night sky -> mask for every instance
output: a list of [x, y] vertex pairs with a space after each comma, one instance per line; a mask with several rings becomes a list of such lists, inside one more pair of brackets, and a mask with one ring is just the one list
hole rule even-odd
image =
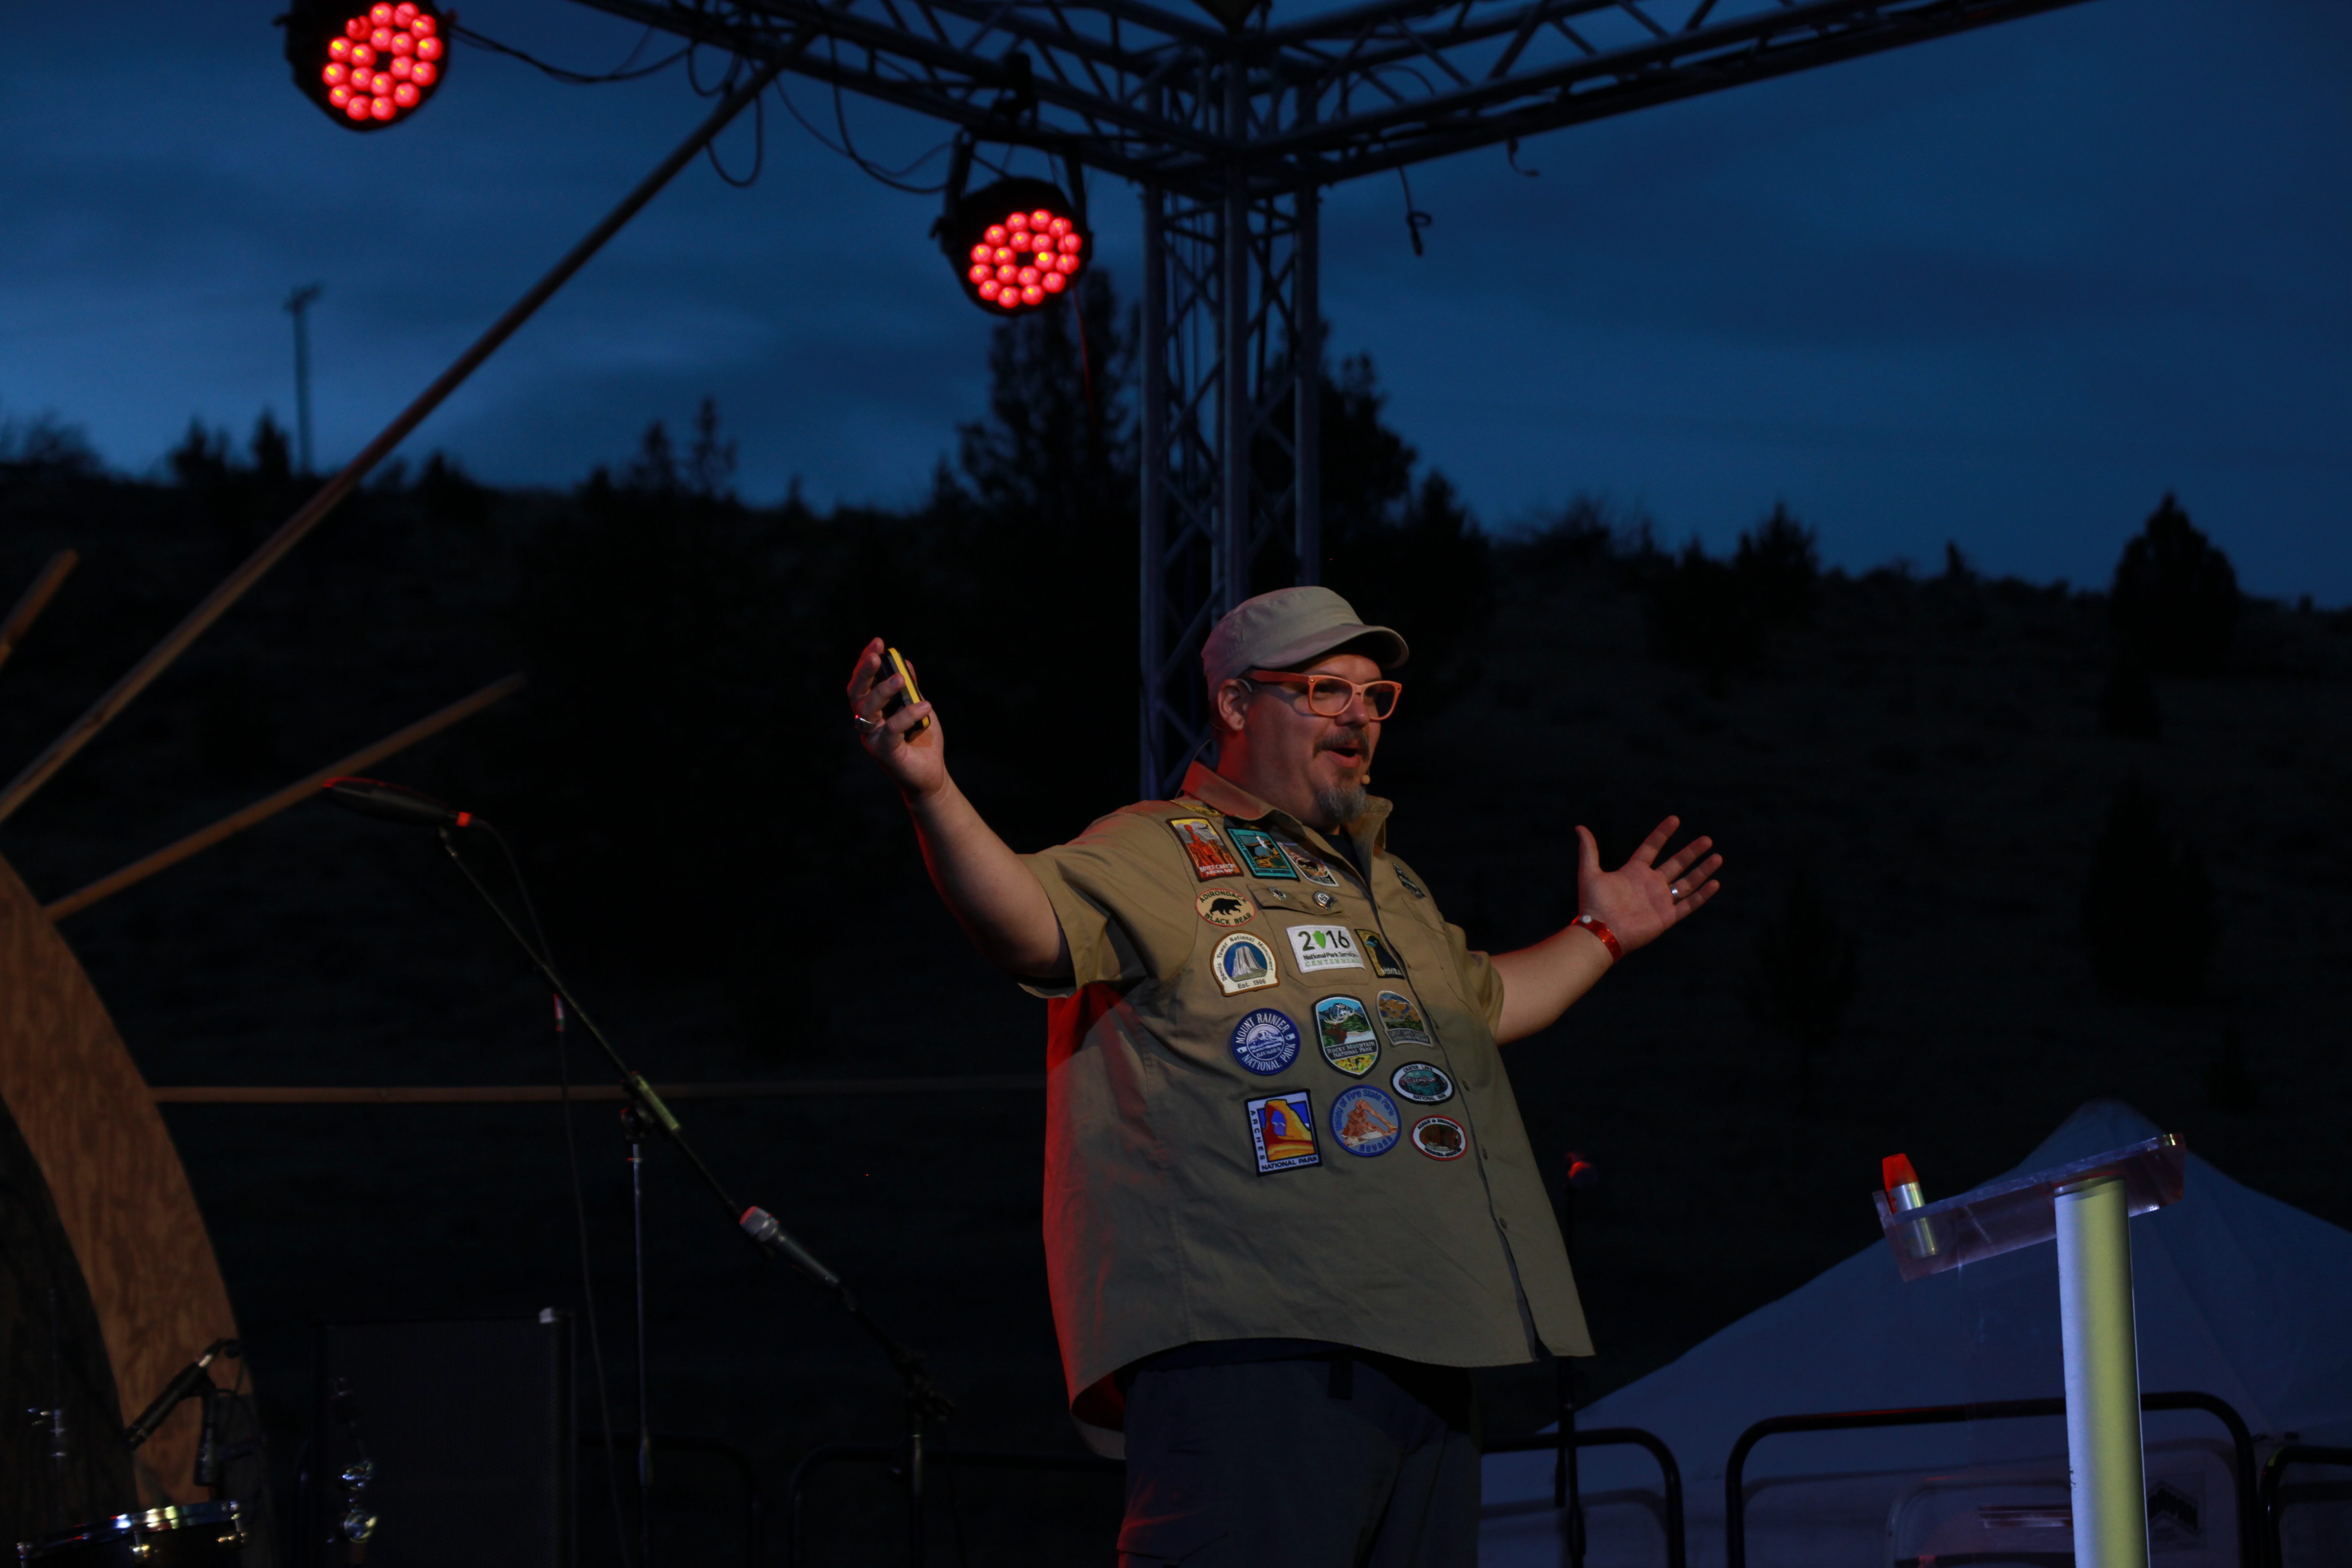
[[[1984, 569], [2103, 585], [2123, 540], [2170, 488], [2258, 593], [2352, 603], [2352, 9], [2321, 0], [2097, 0], [2043, 17], [1559, 133], [1524, 145], [1517, 176], [1497, 148], [1415, 170], [1414, 202], [1436, 219], [1415, 258], [1393, 175], [1339, 189], [1328, 199], [1325, 291], [1335, 352], [1374, 357], [1400, 430], [1500, 530], [1587, 490], [1719, 550], [1779, 499], [1819, 529], [1828, 560], [1855, 569], [1902, 557], [1936, 570], [1950, 538]], [[265, 405], [291, 423], [290, 289], [313, 279], [320, 460], [340, 462], [400, 406], [706, 112], [680, 69], [624, 86], [563, 87], [513, 61], [462, 47], [445, 89], [413, 124], [365, 138], [331, 126], [289, 83], [269, 0], [189, 4], [15, 6], [0, 74], [0, 416], [57, 411], [120, 468], [148, 469], [196, 416], [245, 435]], [[744, 495], [898, 503], [914, 498], [984, 396], [987, 318], [963, 301], [927, 232], [938, 201], [877, 186], [771, 105], [758, 184], [731, 190], [704, 164], [686, 174], [415, 437], [493, 481], [567, 484], [628, 454], [648, 419], [683, 424], [708, 392], [742, 442]], [[609, 68], [636, 32], [556, 0], [472, 0], [467, 25], [583, 70]], [[1098, 176], [1090, 193], [1107, 265], [1132, 293], [1139, 224], [1131, 191]], [[881, 163], [905, 163], [940, 140], [924, 123], [852, 99], [850, 128]], [[802, 81], [794, 101], [830, 132], [830, 95]], [[748, 118], [722, 145], [738, 172], [754, 156]]]

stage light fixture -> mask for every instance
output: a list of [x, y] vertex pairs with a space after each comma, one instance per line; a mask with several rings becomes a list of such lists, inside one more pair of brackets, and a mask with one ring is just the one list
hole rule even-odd
[[354, 7], [346, 0], [300, 0], [282, 20], [288, 28], [287, 52], [297, 86], [337, 122], [355, 131], [374, 131], [404, 120], [427, 102], [445, 79], [448, 64], [448, 19], [437, 5], [409, 0]]
[[[970, 195], [960, 194], [960, 180], [950, 177], [949, 206], [938, 227], [942, 247], [970, 299], [993, 315], [1005, 316], [1043, 308], [1069, 292], [1091, 259], [1093, 237], [1086, 223], [1083, 204], [1046, 180], [1006, 178]], [[1073, 170], [1072, 188], [1082, 190]]]

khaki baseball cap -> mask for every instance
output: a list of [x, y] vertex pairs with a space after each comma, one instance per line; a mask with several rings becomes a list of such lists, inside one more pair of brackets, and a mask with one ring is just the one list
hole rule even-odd
[[1325, 586], [1296, 586], [1268, 592], [1242, 602], [1217, 622], [1203, 644], [1202, 659], [1208, 688], [1213, 694], [1222, 682], [1255, 668], [1282, 669], [1313, 660], [1359, 638], [1370, 640], [1366, 652], [1385, 668], [1402, 665], [1409, 657], [1409, 647], [1401, 635], [1390, 627], [1366, 625], [1344, 598]]

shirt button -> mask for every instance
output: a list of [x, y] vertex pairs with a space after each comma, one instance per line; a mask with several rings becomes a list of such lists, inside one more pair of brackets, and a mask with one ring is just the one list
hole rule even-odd
[[1507, 1232], [1508, 1226], [1507, 1217], [1497, 1216], [1497, 1227]]

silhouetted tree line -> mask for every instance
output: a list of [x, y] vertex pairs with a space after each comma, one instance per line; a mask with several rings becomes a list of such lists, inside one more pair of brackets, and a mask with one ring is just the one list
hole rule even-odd
[[[857, 909], [919, 886], [897, 807], [852, 742], [840, 688], [856, 649], [878, 634], [908, 652], [942, 708], [960, 780], [1018, 847], [1050, 842], [1135, 795], [1136, 326], [1097, 273], [1068, 310], [1000, 324], [992, 343], [988, 412], [964, 427], [919, 502], [899, 510], [746, 504], [733, 489], [738, 447], [707, 399], [682, 440], [656, 422], [631, 458], [562, 495], [502, 493], [476, 483], [441, 454], [379, 475], [359, 504], [390, 507], [512, 571], [510, 626], [534, 681], [512, 714], [484, 730], [490, 803], [522, 823], [560, 923], [657, 966], [711, 963], [749, 989], [824, 964], [841, 913], [811, 887], [856, 889]], [[1390, 426], [1373, 366], [1357, 357], [1322, 377], [1325, 578], [1370, 616], [1411, 629], [1416, 709], [1440, 705], [1484, 668], [1480, 633], [1500, 580], [1600, 580], [1643, 605], [1654, 655], [1716, 689], [1770, 666], [1778, 639], [1818, 634], [1824, 605], [1852, 581], [1822, 567], [1815, 531], [1777, 504], [1723, 556], [1661, 547], [1650, 524], [1581, 498], [1543, 525], [1496, 542], [1480, 531], [1454, 489]], [[2219, 916], [2198, 851], [2165, 827], [2159, 772], [2146, 765], [2115, 797], [2086, 870], [2081, 927], [2092, 973], [2117, 994], [2179, 1003], [2198, 995]], [[2241, 601], [2230, 564], [2168, 495], [2122, 553], [2107, 604], [2114, 653], [2096, 721], [2119, 737], [2151, 736], [2161, 727], [2155, 682], [2210, 675], [2227, 660]], [[1760, 943], [1750, 1011], [1797, 1047], [1801, 1076], [1830, 1049], [1855, 986], [1856, 949], [1832, 931], [1817, 889], [1792, 885]], [[209, 515], [232, 559], [300, 499], [285, 432], [265, 413], [239, 457], [226, 433], [194, 424], [164, 462], [172, 481]], [[0, 419], [0, 477], [15, 487], [98, 480], [97, 458], [68, 426]], [[1938, 579], [1876, 572], [1862, 584], [1960, 605], [1988, 592], [2050, 592], [1980, 582], [1953, 545]], [[1254, 454], [1260, 484], [1276, 492], [1291, 483], [1287, 446], [1269, 437]], [[1257, 564], [1263, 588], [1291, 577], [1286, 540]], [[257, 744], [249, 729], [223, 721], [215, 751]]]

